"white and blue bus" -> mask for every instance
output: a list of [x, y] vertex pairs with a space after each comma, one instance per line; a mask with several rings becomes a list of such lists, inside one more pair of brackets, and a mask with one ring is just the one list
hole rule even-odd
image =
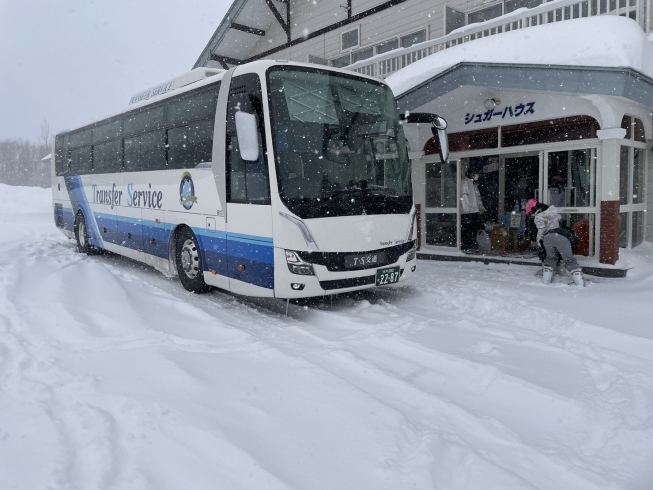
[[[79, 252], [90, 253], [105, 250], [147, 263], [166, 273], [177, 273], [185, 289], [198, 293], [213, 286], [244, 295], [285, 298], [314, 297], [392, 284], [410, 276], [416, 269], [416, 232], [410, 168], [405, 137], [392, 91], [381, 81], [346, 71], [288, 62], [256, 61], [226, 71], [201, 68], [132, 97], [127, 109], [112, 117], [56, 136], [52, 164], [54, 221], [65, 235], [76, 240]], [[446, 122], [437, 116], [423, 114], [406, 121], [431, 122], [446, 157]]]

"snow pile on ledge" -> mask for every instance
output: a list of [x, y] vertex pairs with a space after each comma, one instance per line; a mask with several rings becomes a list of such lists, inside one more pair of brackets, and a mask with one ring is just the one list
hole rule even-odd
[[570, 20], [512, 31], [468, 42], [439, 52], [412, 64], [388, 77], [386, 81], [397, 96], [428, 80], [447, 69], [462, 62], [562, 65], [599, 67], [629, 67], [653, 79], [653, 47], [647, 36], [635, 21], [614, 15]]

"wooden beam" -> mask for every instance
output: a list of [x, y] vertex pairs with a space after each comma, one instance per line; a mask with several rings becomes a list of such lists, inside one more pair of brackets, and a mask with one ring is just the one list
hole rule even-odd
[[230, 27], [233, 29], [263, 37], [266, 35], [265, 31], [260, 29], [255, 28], [232, 22]]
[[[277, 52], [302, 43], [306, 41], [353, 23], [379, 12], [403, 3], [408, 0], [391, 0], [372, 8], [326, 27], [317, 30], [309, 33], [308, 35], [291, 40], [282, 45], [251, 57], [246, 60], [248, 62], [263, 59]], [[266, 0], [266, 3], [271, 2], [271, 0]], [[290, 30], [286, 32], [289, 34]]]
[[[265, 0], [268, 7], [275, 17], [278, 23], [280, 24], [287, 36], [290, 36], [290, 29], [289, 25], [282, 17], [277, 9], [272, 2], [272, 0]], [[289, 8], [289, 5], [286, 5], [287, 9]]]

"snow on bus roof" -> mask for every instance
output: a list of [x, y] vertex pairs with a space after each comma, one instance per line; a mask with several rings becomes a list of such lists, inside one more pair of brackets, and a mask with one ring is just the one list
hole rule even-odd
[[620, 16], [599, 16], [541, 25], [490, 36], [464, 43], [430, 55], [389, 76], [386, 80], [396, 97], [462, 62], [549, 65], [570, 66], [631, 68], [653, 79], [653, 44], [635, 21]]

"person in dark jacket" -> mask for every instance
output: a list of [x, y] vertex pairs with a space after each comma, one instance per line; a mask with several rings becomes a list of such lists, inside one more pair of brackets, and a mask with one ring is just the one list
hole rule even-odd
[[572, 230], [560, 224], [560, 217], [555, 206], [548, 206], [531, 199], [528, 203], [526, 209], [527, 216], [532, 217], [538, 231], [536, 240], [540, 248], [538, 254], [543, 264], [543, 283], [548, 284], [552, 281], [555, 267], [561, 261], [565, 268], [571, 273], [574, 283], [579, 286], [585, 286], [583, 273], [574, 255], [574, 248], [578, 246], [578, 238]]

